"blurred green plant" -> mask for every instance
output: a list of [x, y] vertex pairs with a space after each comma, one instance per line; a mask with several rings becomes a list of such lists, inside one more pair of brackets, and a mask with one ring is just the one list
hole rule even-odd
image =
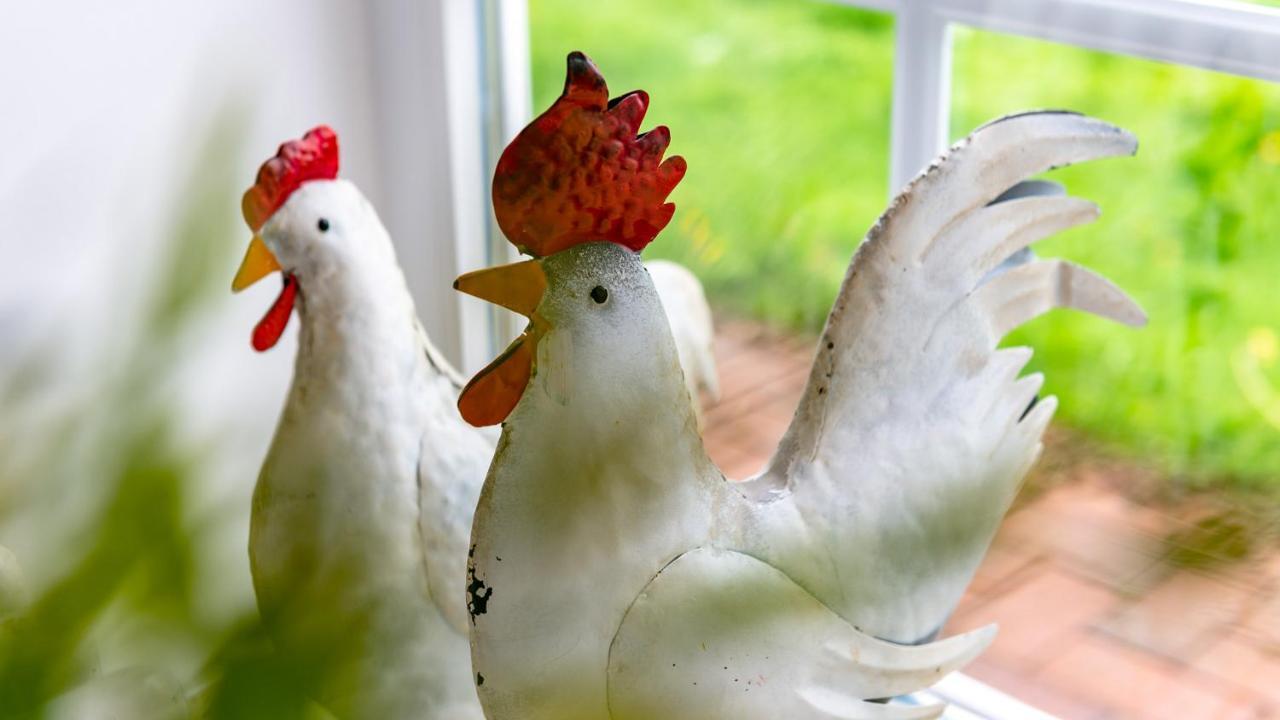
[[[191, 154], [191, 173], [177, 196], [185, 200], [169, 231], [136, 324], [121, 316], [113, 346], [94, 349], [96, 371], [90, 385], [49, 409], [41, 402], [66, 393], [67, 380], [48, 368], [60, 348], [33, 349], [25, 363], [0, 382], [0, 527], [18, 522], [52, 547], [41, 554], [59, 566], [51, 574], [0, 626], [0, 718], [85, 717], [174, 718], [182, 717], [271, 718], [316, 717], [294, 679], [298, 668], [273, 655], [254, 611], [229, 621], [208, 618], [193, 593], [193, 581], [202, 559], [193, 546], [204, 534], [187, 498], [216, 443], [180, 439], [176, 429], [182, 409], [173, 398], [174, 371], [190, 332], [213, 298], [222, 297], [236, 247], [227, 238], [242, 238], [234, 213], [243, 181], [229, 149], [243, 144], [242, 108], [217, 115], [199, 150]], [[60, 505], [83, 505], [62, 527], [41, 516]]]
[[[1280, 488], [1280, 432], [1264, 418], [1276, 405], [1259, 388], [1280, 388], [1280, 363], [1274, 349], [1277, 324], [1275, 275], [1280, 259], [1280, 88], [1259, 81], [956, 28], [952, 135], [958, 137], [995, 116], [1032, 107], [1066, 107], [1102, 117], [1137, 133], [1142, 145], [1138, 158], [1095, 163], [1049, 176], [1104, 207], [1103, 221], [1040, 244], [1038, 252], [1071, 258], [1097, 269], [1130, 291], [1149, 310], [1151, 325], [1137, 332], [1067, 312], [1040, 319], [1009, 340], [1037, 347], [1033, 369], [1046, 371], [1047, 391], [1063, 396], [1058, 419], [1193, 486], [1212, 482]], [[651, 0], [642, 11], [628, 4], [533, 0], [531, 8], [535, 108], [545, 107], [559, 94], [568, 50], [583, 49], [600, 64], [615, 94], [643, 86], [654, 98], [646, 124], [673, 127], [672, 151], [689, 159], [690, 172], [674, 194], [677, 218], [646, 253], [686, 263], [700, 276], [719, 308], [795, 329], [815, 332], [825, 319], [854, 248], [886, 204], [887, 157], [893, 63], [893, 25], [890, 16], [827, 2]], [[1248, 366], [1232, 371], [1230, 357], [1247, 352]]]

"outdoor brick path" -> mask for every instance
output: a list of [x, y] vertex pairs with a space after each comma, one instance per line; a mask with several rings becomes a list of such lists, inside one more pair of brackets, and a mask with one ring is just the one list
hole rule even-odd
[[[1097, 473], [1073, 470], [1068, 478], [1020, 500], [1003, 525], [991, 551], [947, 629], [948, 634], [998, 621], [1001, 630], [993, 646], [966, 672], [1025, 701], [1065, 718], [1280, 718], [1280, 553], [1253, 548], [1248, 553], [1180, 544], [1198, 525], [1197, 506], [1135, 503]], [[811, 340], [774, 335], [748, 323], [726, 323], [718, 330], [716, 347], [723, 397], [706, 414], [705, 438], [709, 452], [730, 477], [745, 477], [762, 467], [789, 422], [807, 376], [813, 345]]]

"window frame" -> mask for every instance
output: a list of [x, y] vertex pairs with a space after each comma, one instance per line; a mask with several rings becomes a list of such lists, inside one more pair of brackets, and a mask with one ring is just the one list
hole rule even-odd
[[890, 192], [896, 192], [948, 146], [951, 99], [951, 29], [957, 26], [1040, 39], [1072, 46], [1280, 82], [1280, 8], [1222, 0], [834, 0], [841, 4], [891, 13], [895, 18], [895, 56], [891, 134]]
[[407, 283], [435, 344], [468, 376], [489, 362], [518, 331], [514, 314], [452, 290], [451, 281], [462, 273], [510, 261], [516, 254], [497, 229], [492, 213], [489, 186], [500, 150], [531, 117], [527, 0], [451, 0], [429, 3], [392, 0], [368, 5], [366, 16], [370, 38], [378, 134], [383, 156], [380, 165], [383, 216], [400, 228], [394, 239], [405, 270]]

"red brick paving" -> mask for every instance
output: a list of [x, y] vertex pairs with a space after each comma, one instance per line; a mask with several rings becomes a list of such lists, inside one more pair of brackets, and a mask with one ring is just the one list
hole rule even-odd
[[[973, 676], [1062, 718], [1280, 718], [1280, 552], [1191, 569], [1171, 562], [1180, 548], [1172, 541], [1195, 519], [1164, 507], [1136, 502], [1087, 472], [1015, 505], [946, 631], [955, 632], [998, 621], [1001, 630], [993, 646], [967, 670]], [[746, 477], [765, 463], [789, 422], [808, 374], [813, 343], [805, 339], [773, 334], [747, 323], [726, 323], [717, 333], [716, 351], [721, 373], [722, 399], [706, 413], [705, 438], [709, 452], [729, 477]]]
[[[976, 628], [995, 622], [1001, 627], [996, 639], [984, 655], [989, 662], [1028, 674], [1040, 671], [1054, 659], [1055, 655], [1087, 633], [1092, 622], [1111, 607], [1112, 597], [1106, 589], [1048, 564], [1038, 564], [994, 596], [983, 597], [973, 593], [967, 595], [949, 624], [949, 628]], [[1052, 612], [1052, 621], [1045, 621], [1045, 614]]]
[[1190, 571], [1182, 571], [1171, 575], [1141, 596], [1123, 603], [1119, 610], [1103, 621], [1100, 626], [1112, 635], [1144, 650], [1173, 659], [1198, 657], [1219, 639], [1224, 628], [1231, 628], [1244, 617], [1254, 598], [1252, 588], [1228, 583], [1219, 577]]

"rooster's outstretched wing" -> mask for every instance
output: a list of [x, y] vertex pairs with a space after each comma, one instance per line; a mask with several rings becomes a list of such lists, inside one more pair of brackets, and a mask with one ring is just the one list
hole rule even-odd
[[1120, 128], [1070, 112], [1035, 112], [1003, 118], [980, 128], [941, 157], [896, 198], [855, 255], [826, 326], [804, 396], [769, 468], [743, 487], [756, 498], [776, 500], [775, 522], [793, 526], [770, 533], [765, 556], [854, 624], [879, 637], [906, 643], [927, 637], [943, 623], [969, 582], [1020, 482], [1039, 452], [1042, 433], [1057, 404], [1053, 396], [1036, 401], [1042, 377], [1018, 375], [1032, 354], [1028, 348], [996, 349], [1007, 332], [1053, 307], [1072, 307], [1136, 326], [1146, 322], [1142, 310], [1117, 287], [1085, 269], [1062, 260], [1040, 260], [997, 267], [1036, 240], [1095, 218], [1098, 210], [1091, 202], [1055, 194], [1047, 184], [1028, 192], [1006, 192], [1031, 175], [1068, 164], [1135, 152], [1137, 140]]

